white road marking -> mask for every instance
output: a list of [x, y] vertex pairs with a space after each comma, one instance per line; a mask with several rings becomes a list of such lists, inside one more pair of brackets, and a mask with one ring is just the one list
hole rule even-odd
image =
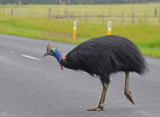
[[24, 57], [29, 58], [35, 60], [40, 61], [42, 60], [31, 56], [25, 55], [21, 55]]

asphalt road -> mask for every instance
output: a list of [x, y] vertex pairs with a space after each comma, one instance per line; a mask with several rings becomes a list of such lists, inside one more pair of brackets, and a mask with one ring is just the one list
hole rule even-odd
[[[111, 75], [112, 80], [107, 93], [106, 100], [106, 106], [104, 111], [98, 112], [92, 112], [86, 111], [87, 108], [96, 107], [98, 103], [101, 94], [102, 88], [99, 78], [93, 78], [89, 75], [83, 72], [79, 71], [75, 71], [64, 68], [63, 72], [60, 67], [55, 58], [51, 57], [42, 58], [42, 56], [46, 50], [47, 45], [49, 41], [30, 39], [21, 37], [4, 35], [0, 34], [0, 117], [160, 117], [160, 59], [146, 57], [147, 61], [149, 70], [144, 76], [140, 76], [134, 73], [130, 74], [130, 90], [132, 91], [132, 95], [136, 105], [132, 105], [126, 98], [123, 93], [124, 91], [124, 73], [119, 73]], [[59, 48], [64, 55], [68, 53], [71, 49], [75, 47], [76, 45], [55, 42], [52, 43]], [[35, 58], [41, 59], [43, 60], [39, 61]]]

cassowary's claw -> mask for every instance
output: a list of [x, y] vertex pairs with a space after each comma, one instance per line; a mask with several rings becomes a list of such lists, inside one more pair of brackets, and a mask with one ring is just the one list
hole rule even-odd
[[103, 110], [99, 107], [94, 108], [88, 109], [86, 110], [88, 111], [101, 111]]
[[103, 110], [105, 106], [105, 104], [100, 104], [99, 106], [95, 108], [87, 109], [87, 111], [103, 111]]
[[126, 92], [125, 90], [125, 95], [130, 102], [135, 105], [135, 104], [132, 98], [131, 91], [127, 90]]

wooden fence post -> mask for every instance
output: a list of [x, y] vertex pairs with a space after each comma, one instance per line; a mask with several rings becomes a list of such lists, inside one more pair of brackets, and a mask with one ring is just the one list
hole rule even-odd
[[144, 16], [145, 24], [147, 24], [147, 13], [145, 9], [144, 11]]
[[102, 12], [102, 22], [104, 25], [104, 12]]
[[10, 10], [12, 17], [14, 14], [13, 8], [12, 7]]
[[96, 12], [94, 10], [94, 23], [96, 23]]
[[159, 27], [160, 25], [160, 14], [159, 16]]
[[160, 25], [160, 8], [159, 10], [159, 27]]
[[73, 18], [73, 22], [75, 19], [75, 12], [73, 12], [73, 17], [72, 15]]
[[67, 16], [67, 9], [65, 9], [64, 18], [64, 20]]
[[57, 11], [58, 19], [60, 19], [60, 11], [59, 10]]
[[112, 24], [114, 21], [114, 15], [112, 11], [111, 18]]
[[48, 18], [51, 19], [52, 11], [52, 9], [50, 7], [49, 10], [48, 9], [49, 13], [49, 14]]
[[157, 17], [157, 8], [155, 8], [155, 12], [154, 13], [155, 17]]
[[70, 12], [68, 12], [68, 21], [70, 21]]
[[132, 9], [132, 23], [135, 24], [135, 11], [136, 10]]
[[121, 17], [122, 21], [123, 22], [121, 22], [123, 27], [124, 23], [124, 12], [122, 10], [122, 17], [121, 15], [122, 19]]
[[88, 21], [88, 15], [86, 11], [85, 13], [85, 23], [89, 22]]
[[79, 15], [79, 21], [81, 24], [82, 15], [80, 10]]

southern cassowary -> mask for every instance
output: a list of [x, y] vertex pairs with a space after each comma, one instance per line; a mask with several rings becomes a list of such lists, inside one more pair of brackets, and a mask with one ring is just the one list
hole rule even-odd
[[51, 42], [48, 44], [47, 51], [44, 55], [44, 56], [49, 55], [54, 56], [60, 64], [61, 65], [61, 69], [63, 69], [63, 66], [70, 69], [77, 70], [81, 70], [86, 72], [90, 74], [90, 75], [94, 75], [99, 76], [103, 86], [103, 90], [102, 93], [98, 107], [94, 108], [88, 109], [88, 111], [94, 111], [103, 110], [105, 105], [104, 103], [105, 101], [105, 97], [109, 83], [110, 83], [110, 75], [111, 73], [122, 72], [120, 71], [125, 72], [125, 84], [124, 93], [128, 100], [133, 104], [135, 104], [132, 98], [131, 93], [129, 89], [129, 72], [135, 72], [139, 74], [143, 74], [145, 70], [146, 66], [145, 64], [145, 60], [141, 54], [138, 48], [129, 40], [123, 37], [114, 35], [109, 35], [111, 36], [106, 36], [98, 37], [88, 40], [82, 43], [69, 52], [65, 57], [63, 57], [59, 50], [55, 47], [53, 45]]

